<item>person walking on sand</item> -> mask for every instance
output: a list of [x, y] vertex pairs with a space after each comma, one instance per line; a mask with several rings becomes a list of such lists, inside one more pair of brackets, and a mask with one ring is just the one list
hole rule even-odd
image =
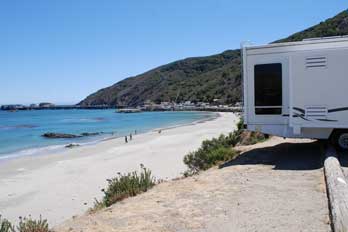
[[137, 133], [137, 130], [134, 131], [136, 136]]
[[132, 140], [132, 133], [130, 133], [130, 140]]
[[128, 143], [128, 140], [126, 135], [125, 138], [125, 143]]

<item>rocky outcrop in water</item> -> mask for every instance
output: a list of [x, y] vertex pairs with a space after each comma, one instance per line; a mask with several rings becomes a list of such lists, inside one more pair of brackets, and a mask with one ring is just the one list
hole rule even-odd
[[90, 133], [86, 132], [87, 133], [81, 133], [81, 136], [92, 136], [99, 135], [103, 132], [94, 132]]
[[80, 146], [81, 145], [74, 143], [72, 143], [65, 146], [67, 148], [72, 148]]
[[77, 138], [81, 137], [94, 136], [102, 134], [104, 132], [88, 132], [82, 133], [78, 135], [74, 134], [58, 133], [53, 133], [49, 132], [51, 133], [46, 133], [41, 136], [47, 138], [52, 138], [56, 139], [63, 138], [69, 139], [70, 138]]
[[67, 134], [63, 133], [46, 133], [42, 135], [42, 137], [49, 138], [75, 138], [82, 137], [82, 135]]

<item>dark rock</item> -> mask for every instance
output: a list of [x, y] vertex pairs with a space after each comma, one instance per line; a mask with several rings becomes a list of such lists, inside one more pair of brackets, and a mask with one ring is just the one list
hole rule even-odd
[[42, 137], [49, 138], [74, 138], [83, 137], [80, 135], [68, 134], [62, 133], [46, 133], [42, 135]]
[[36, 128], [39, 126], [35, 125], [27, 124], [24, 124], [20, 125], [12, 126], [15, 128], [30, 128], [28, 129], [32, 128]]
[[104, 132], [94, 132], [88, 133], [90, 132], [84, 132], [86, 133], [82, 133], [79, 135], [72, 134], [60, 133], [46, 133], [42, 135], [42, 137], [49, 138], [77, 138], [81, 137], [94, 136], [102, 134]]
[[81, 133], [81, 136], [93, 136], [101, 134], [101, 132], [90, 132], [92, 133], [84, 132], [86, 133]]
[[98, 121], [106, 121], [106, 119], [102, 117], [95, 117], [97, 118], [93, 118], [93, 120]]
[[72, 143], [65, 146], [67, 148], [72, 148], [80, 146], [80, 145], [76, 143]]

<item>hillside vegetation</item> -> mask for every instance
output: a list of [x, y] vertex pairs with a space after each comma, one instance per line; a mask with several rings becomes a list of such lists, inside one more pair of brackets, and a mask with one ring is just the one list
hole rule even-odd
[[323, 37], [348, 35], [348, 11], [346, 10], [345, 10], [334, 17], [327, 20], [305, 30], [294, 34], [286, 38], [276, 41], [274, 42], [287, 42], [300, 41], [307, 38]]
[[168, 101], [187, 101], [185, 100], [210, 102], [217, 98], [226, 103], [232, 103], [238, 101], [241, 94], [240, 53], [238, 49], [233, 51], [226, 51], [220, 54], [208, 57], [190, 58], [171, 63], [152, 70], [138, 76], [125, 79], [107, 88], [101, 90], [89, 96], [79, 104], [84, 105], [97, 105], [104, 104], [121, 106], [120, 105], [134, 106], [141, 104], [146, 100], [150, 100], [155, 102]]
[[[85, 106], [106, 104], [113, 106], [135, 106], [143, 104], [147, 99], [155, 102], [168, 101], [174, 101], [178, 102], [185, 101], [198, 101], [211, 102], [215, 99], [219, 99], [221, 104], [232, 104], [241, 100], [241, 74], [240, 69], [241, 67], [240, 50], [229, 50], [219, 54], [205, 57], [189, 58], [171, 63], [154, 69], [138, 76], [127, 78], [109, 87], [100, 90], [92, 94], [78, 104]], [[345, 10], [336, 16], [303, 31], [294, 34], [286, 38], [274, 42], [283, 42], [298, 41], [307, 38], [346, 35], [348, 34], [348, 12]]]

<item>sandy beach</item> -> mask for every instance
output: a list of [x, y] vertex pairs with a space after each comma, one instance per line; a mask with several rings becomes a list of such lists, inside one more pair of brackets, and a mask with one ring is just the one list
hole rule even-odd
[[157, 178], [170, 179], [180, 176], [186, 169], [182, 159], [187, 153], [198, 148], [204, 139], [216, 137], [222, 133], [234, 131], [237, 118], [233, 113], [220, 113], [216, 119], [168, 129], [164, 129], [161, 133], [154, 131], [133, 136], [133, 140], [125, 145], [124, 138], [114, 139], [87, 146], [83, 146], [65, 150], [59, 153], [19, 158], [0, 163], [0, 214], [10, 220], [15, 221], [21, 216], [32, 215], [35, 219], [41, 215], [48, 220], [50, 226], [56, 225], [76, 215], [83, 214], [88, 208], [92, 207], [95, 198], [100, 199], [102, 195], [101, 189], [106, 187], [106, 179], [116, 176], [118, 172], [127, 172], [139, 169], [139, 165], [143, 164], [150, 169]]

